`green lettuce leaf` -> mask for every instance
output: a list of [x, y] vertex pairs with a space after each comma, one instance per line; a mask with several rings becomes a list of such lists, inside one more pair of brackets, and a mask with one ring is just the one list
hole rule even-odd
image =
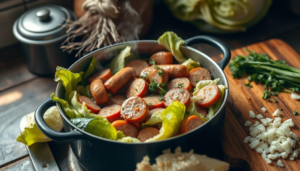
[[54, 95], [56, 94], [52, 93], [51, 96], [50, 96], [53, 101], [58, 102], [60, 103], [63, 109], [65, 114], [66, 114], [69, 119], [76, 118], [80, 118], [83, 116], [80, 113], [71, 106], [69, 104], [66, 100], [61, 99]]
[[66, 92], [65, 93], [65, 99], [68, 100], [68, 95], [74, 90], [76, 90], [77, 86], [78, 83], [82, 80], [82, 76], [84, 72], [74, 73], [62, 67], [57, 66], [55, 74], [55, 79], [54, 79], [56, 82], [61, 81], [64, 87]]
[[187, 116], [196, 115], [200, 117], [203, 121], [204, 122], [208, 121], [210, 119], [205, 118], [203, 114], [199, 113], [198, 112], [195, 105], [198, 105], [194, 103], [198, 100], [199, 100], [199, 97], [197, 96], [193, 96], [191, 99], [191, 101], [187, 109]]
[[84, 86], [78, 86], [77, 89], [78, 94], [88, 97], [92, 98], [92, 96], [90, 90], [90, 85], [87, 85], [84, 89]]
[[161, 116], [162, 122], [162, 126], [160, 130], [158, 135], [154, 136], [154, 137], [147, 140], [144, 142], [149, 142], [167, 139], [168, 138], [176, 134], [179, 128], [181, 123], [184, 118], [185, 110], [185, 105], [177, 101], [174, 101], [173, 103], [164, 110], [162, 111]]
[[122, 50], [109, 64], [110, 65], [108, 65], [111, 70], [112, 75], [113, 75], [125, 67], [125, 62], [126, 58], [130, 56], [131, 54], [131, 48], [130, 46], [126, 46], [125, 49]]
[[213, 105], [209, 107], [207, 116], [205, 116], [209, 119], [211, 119], [214, 115], [219, 109], [222, 103], [223, 103], [225, 91], [227, 88], [226, 86], [222, 85], [218, 85], [219, 88], [221, 92], [222, 96], [218, 101], [218, 102]]
[[[36, 123], [34, 117], [34, 112], [29, 114], [26, 117], [27, 121], [24, 129], [17, 138], [16, 140], [20, 142], [26, 144], [24, 145], [30, 146], [35, 143], [42, 142], [47, 142], [52, 140], [46, 136], [41, 132]], [[53, 130], [57, 131], [61, 131], [61, 130], [63, 127], [63, 125], [61, 117], [59, 112], [56, 106], [52, 106], [54, 107], [50, 107], [45, 113], [43, 117], [48, 126], [50, 126]]]
[[96, 70], [96, 66], [98, 61], [93, 57], [92, 56], [92, 60], [89, 65], [88, 68], [84, 74], [83, 73], [82, 80], [84, 80], [90, 77]]
[[142, 123], [143, 128], [144, 127], [147, 126], [151, 126], [162, 122], [162, 119], [161, 114], [163, 110], [160, 110], [152, 114], [151, 118], [148, 120], [146, 121], [148, 122]]
[[187, 68], [187, 72], [188, 72], [193, 69], [199, 67], [200, 67], [200, 63], [195, 61], [190, 58], [189, 59], [185, 61], [180, 65], [185, 65]]
[[160, 38], [159, 36], [158, 42], [159, 44], [164, 46], [168, 51], [172, 53], [176, 60], [180, 63], [182, 63], [187, 60], [183, 55], [180, 50], [180, 46], [184, 45], [184, 43], [185, 43], [183, 39], [179, 37], [173, 32], [165, 32]]
[[76, 127], [94, 135], [105, 138], [113, 140], [117, 140], [118, 136], [117, 130], [106, 120], [108, 119], [94, 118], [73, 118], [75, 119], [71, 119], [71, 121]]
[[214, 80], [202, 80], [197, 83], [194, 90], [193, 95], [195, 96], [198, 92], [199, 90], [206, 86], [210, 84], [217, 84], [217, 82], [221, 79], [217, 78]]

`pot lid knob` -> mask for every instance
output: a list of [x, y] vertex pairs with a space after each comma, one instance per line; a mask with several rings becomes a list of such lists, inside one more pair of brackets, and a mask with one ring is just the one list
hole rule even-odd
[[41, 9], [36, 12], [36, 16], [42, 21], [45, 21], [49, 19], [50, 14], [50, 10], [45, 8], [46, 9]]

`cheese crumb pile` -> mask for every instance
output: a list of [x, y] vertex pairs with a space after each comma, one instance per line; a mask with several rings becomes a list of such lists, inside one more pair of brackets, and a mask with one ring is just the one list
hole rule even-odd
[[[296, 141], [300, 141], [298, 137], [290, 128], [295, 126], [292, 119], [287, 119], [283, 123], [281, 117], [275, 117], [274, 119], [270, 118], [263, 118], [261, 114], [257, 114], [256, 118], [261, 121], [256, 121], [252, 126], [252, 122], [248, 120], [244, 123], [247, 128], [249, 125], [250, 136], [248, 136], [244, 139], [244, 143], [249, 143], [250, 148], [255, 150], [262, 155], [263, 159], [269, 164], [274, 160], [280, 158], [286, 159], [293, 160], [298, 157], [299, 149], [295, 149], [296, 147]], [[280, 110], [277, 109], [273, 114], [273, 116], [280, 116], [281, 114]], [[281, 160], [277, 160], [277, 165], [281, 167], [285, 167], [284, 166]], [[250, 110], [249, 115], [251, 118], [255, 118], [254, 112]]]

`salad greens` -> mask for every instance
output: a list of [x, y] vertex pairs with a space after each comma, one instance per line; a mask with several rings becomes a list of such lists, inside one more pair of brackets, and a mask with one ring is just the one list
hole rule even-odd
[[126, 63], [125, 65], [125, 59], [131, 55], [131, 48], [130, 46], [126, 46], [110, 63], [108, 65], [111, 71], [112, 76], [113, 75], [125, 67]]
[[71, 121], [76, 127], [94, 135], [105, 138], [113, 140], [117, 140], [118, 137], [116, 129], [105, 119], [101, 118], [73, 118], [75, 119], [71, 119]]
[[[42, 142], [47, 142], [52, 140], [50, 139], [41, 132], [36, 123], [34, 117], [34, 112], [29, 114], [26, 117], [27, 121], [24, 129], [17, 138], [16, 140], [28, 146], [30, 146], [35, 143]], [[46, 111], [43, 117], [48, 126], [49, 126], [56, 131], [61, 131], [61, 130], [63, 127], [62, 118], [61, 120], [60, 114], [56, 106], [53, 106]]]
[[180, 63], [182, 63], [187, 60], [183, 55], [180, 50], [180, 46], [184, 45], [184, 40], [179, 37], [173, 32], [166, 32], [161, 36], [159, 37], [158, 42], [159, 44], [164, 46], [168, 51], [172, 53], [176, 60]]
[[300, 69], [297, 69], [288, 65], [287, 65], [285, 61], [277, 60], [273, 60], [266, 54], [259, 54], [253, 51], [245, 50], [249, 52], [249, 56], [237, 56], [229, 63], [229, 68], [232, 72], [232, 76], [235, 78], [242, 78], [243, 76], [248, 75], [247, 79], [251, 82], [252, 81], [263, 84], [265, 89], [264, 94], [262, 98], [269, 100], [271, 96], [276, 96], [280, 92], [289, 92], [287, 93], [295, 92], [300, 93]]
[[159, 134], [145, 141], [146, 142], [150, 142], [167, 139], [168, 138], [176, 134], [179, 128], [181, 123], [184, 118], [185, 110], [185, 105], [177, 101], [171, 102], [173, 103], [161, 112], [162, 126], [160, 130], [159, 129]]
[[188, 59], [181, 64], [181, 65], [185, 65], [187, 68], [187, 72], [188, 72], [193, 69], [199, 67], [200, 67], [200, 63], [195, 61], [190, 58]]

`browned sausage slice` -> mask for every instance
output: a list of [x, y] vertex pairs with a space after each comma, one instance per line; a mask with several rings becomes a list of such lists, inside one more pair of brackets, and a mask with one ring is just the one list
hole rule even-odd
[[111, 76], [111, 71], [108, 67], [107, 69], [105, 69], [97, 73], [96, 73], [89, 78], [88, 81], [91, 82], [96, 79], [100, 79], [104, 82], [106, 82], [112, 75]]
[[126, 66], [126, 67], [130, 67], [134, 69], [136, 73], [136, 77], [139, 77], [142, 70], [147, 67], [149, 66], [147, 62], [142, 60], [133, 60], [129, 62]]
[[127, 90], [126, 94], [127, 98], [134, 96], [137, 96], [142, 97], [148, 94], [148, 84], [144, 79], [138, 78], [136, 79], [131, 83], [127, 89]]
[[89, 97], [83, 96], [78, 96], [78, 101], [82, 104], [84, 101], [85, 103], [87, 108], [90, 109], [91, 112], [93, 113], [97, 113], [101, 110], [100, 106], [99, 106], [92, 101]]
[[90, 85], [90, 91], [92, 96], [94, 100], [97, 104], [104, 104], [108, 102], [109, 101], [107, 93], [102, 81], [99, 79], [97, 79], [93, 81], [92, 82]]
[[178, 101], [186, 106], [188, 106], [190, 102], [190, 92], [187, 90], [183, 88], [174, 88], [170, 90], [165, 94], [164, 99], [164, 103], [165, 107], [169, 106], [174, 101]]
[[147, 67], [142, 70], [140, 74], [141, 77], [149, 77], [150, 74], [154, 71], [155, 71], [154, 67], [152, 66], [148, 67]]
[[187, 73], [187, 67], [183, 65], [178, 64], [175, 64], [171, 65], [157, 65], [157, 66], [162, 68], [164, 70], [168, 72], [170, 78], [186, 77]]
[[160, 97], [162, 96], [156, 95], [152, 96], [149, 96], [143, 97], [143, 100], [148, 104], [149, 108], [149, 109], [160, 108], [164, 106], [164, 103], [162, 98]]
[[125, 96], [114, 94], [116, 95], [113, 95], [109, 96], [109, 102], [110, 100], [109, 104], [115, 104], [122, 105], [123, 103], [126, 99], [126, 97]]
[[129, 136], [135, 138], [137, 137], [138, 131], [135, 125], [132, 124], [126, 121], [122, 120], [117, 120], [112, 123], [112, 124], [115, 128], [117, 130], [122, 132], [125, 136]]
[[195, 68], [190, 71], [188, 75], [188, 79], [190, 80], [192, 86], [195, 87], [198, 82], [202, 80], [211, 80], [211, 75], [209, 71], [205, 68], [202, 68], [198, 67], [200, 68]]
[[157, 128], [151, 127], [147, 127], [145, 128], [144, 128], [139, 132], [137, 138], [141, 141], [139, 142], [144, 142], [148, 139], [153, 137], [159, 134], [159, 130]]
[[120, 115], [121, 107], [120, 105], [115, 104], [113, 105], [106, 106], [97, 114], [99, 115], [107, 118], [109, 122], [113, 122], [113, 121], [121, 119]]
[[126, 120], [130, 122], [135, 123], [141, 122], [146, 119], [149, 109], [149, 108], [145, 101], [140, 97], [134, 96], [135, 97], [131, 97], [126, 100], [125, 101], [122, 106], [121, 111], [121, 117]]
[[189, 92], [191, 89], [191, 85], [189, 79], [185, 78], [187, 77], [184, 77], [180, 78], [175, 78], [170, 81], [169, 82], [167, 85], [167, 86], [169, 90], [173, 88], [184, 88], [188, 90]]
[[180, 129], [180, 133], [185, 133], [190, 131], [198, 127], [204, 123], [200, 117], [196, 115], [191, 115], [193, 116], [190, 116], [186, 118], [182, 121]]
[[129, 67], [125, 67], [114, 75], [104, 83], [104, 85], [106, 89], [109, 93], [114, 94], [122, 87], [126, 85], [127, 82], [134, 78], [135, 78], [135, 70], [133, 68]]
[[168, 73], [165, 71], [161, 69], [162, 70], [157, 70], [157, 69], [153, 71], [149, 76], [149, 82], [153, 81], [155, 83], [166, 83], [168, 81], [169, 77]]
[[206, 117], [207, 113], [207, 108], [202, 107], [197, 104], [197, 102], [195, 102], [195, 105], [197, 112], [201, 114], [205, 117]]
[[154, 60], [156, 65], [172, 64], [173, 62], [173, 57], [172, 53], [168, 52], [160, 51], [162, 52], [158, 52], [154, 54], [150, 57], [149, 61], [150, 65], [153, 60]]

